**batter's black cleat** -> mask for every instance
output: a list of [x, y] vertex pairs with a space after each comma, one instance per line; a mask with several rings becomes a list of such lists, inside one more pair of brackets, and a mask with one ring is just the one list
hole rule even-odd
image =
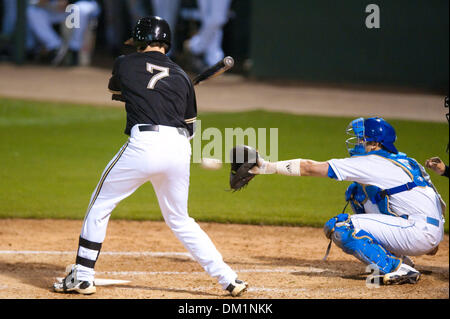
[[71, 265], [67, 276], [61, 281], [53, 284], [53, 288], [55, 292], [66, 293], [77, 293], [87, 295], [93, 294], [96, 292], [96, 288], [93, 282], [87, 281], [78, 280], [76, 275], [77, 271], [76, 265]]
[[383, 278], [383, 283], [386, 285], [390, 285], [411, 284], [415, 284], [419, 281], [421, 274], [415, 269], [405, 264], [402, 264], [399, 268], [399, 269], [393, 272], [385, 274]]
[[237, 279], [232, 283], [230, 283], [226, 289], [233, 297], [237, 297], [244, 293], [247, 289], [248, 288], [248, 284], [245, 282], [238, 279]]

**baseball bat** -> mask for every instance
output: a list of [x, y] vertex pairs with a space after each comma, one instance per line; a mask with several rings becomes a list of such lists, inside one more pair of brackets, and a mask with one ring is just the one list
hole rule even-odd
[[231, 56], [227, 56], [212, 66], [208, 68], [196, 76], [193, 80], [193, 84], [196, 85], [200, 83], [201, 82], [219, 75], [228, 70], [234, 66], [234, 60]]

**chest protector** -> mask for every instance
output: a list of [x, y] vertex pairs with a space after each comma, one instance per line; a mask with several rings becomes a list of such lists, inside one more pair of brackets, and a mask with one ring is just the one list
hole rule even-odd
[[411, 182], [406, 183], [389, 189], [382, 189], [376, 186], [360, 184], [356, 182], [352, 183], [347, 189], [345, 195], [346, 201], [349, 201], [354, 212], [358, 214], [365, 213], [364, 205], [369, 199], [371, 203], [377, 207], [380, 213], [389, 215], [398, 216], [398, 215], [390, 210], [389, 203], [389, 199], [391, 195], [412, 189], [418, 186], [428, 186], [432, 187], [428, 175], [424, 170], [422, 166], [418, 164], [416, 160], [408, 157], [403, 153], [394, 154], [383, 150], [368, 152], [367, 155], [372, 155], [372, 154], [384, 157], [399, 167], [411, 178]]

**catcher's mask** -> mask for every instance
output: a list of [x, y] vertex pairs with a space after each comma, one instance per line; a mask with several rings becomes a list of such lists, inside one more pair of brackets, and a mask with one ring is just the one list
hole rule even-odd
[[138, 20], [135, 26], [132, 34], [132, 38], [128, 39], [125, 44], [134, 46], [138, 48], [144, 48], [148, 45], [153, 42], [160, 42], [164, 43], [168, 46], [167, 53], [170, 49], [171, 45], [171, 33], [169, 25], [167, 21], [157, 16], [153, 16], [151, 17], [145, 17]]
[[350, 156], [356, 155], [360, 155], [365, 154], [365, 150], [364, 127], [364, 118], [361, 117], [350, 122], [346, 129], [346, 133], [351, 136], [346, 141], [346, 145]]
[[387, 151], [397, 154], [399, 152], [394, 145], [396, 138], [396, 133], [393, 127], [388, 122], [381, 118], [378, 117], [368, 118], [369, 119], [360, 118], [353, 120], [348, 126], [346, 131], [351, 137], [346, 140], [347, 149], [350, 155], [362, 155], [366, 153], [365, 146], [366, 142], [371, 142], [371, 141], [380, 143]]

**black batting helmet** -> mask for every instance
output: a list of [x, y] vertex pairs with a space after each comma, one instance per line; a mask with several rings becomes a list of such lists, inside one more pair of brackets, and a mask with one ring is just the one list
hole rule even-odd
[[145, 47], [153, 42], [160, 42], [165, 43], [168, 47], [167, 51], [169, 51], [171, 46], [171, 33], [169, 25], [167, 21], [157, 16], [150, 17], [145, 17], [138, 20], [134, 28], [133, 33], [131, 38], [124, 43], [138, 47]]

